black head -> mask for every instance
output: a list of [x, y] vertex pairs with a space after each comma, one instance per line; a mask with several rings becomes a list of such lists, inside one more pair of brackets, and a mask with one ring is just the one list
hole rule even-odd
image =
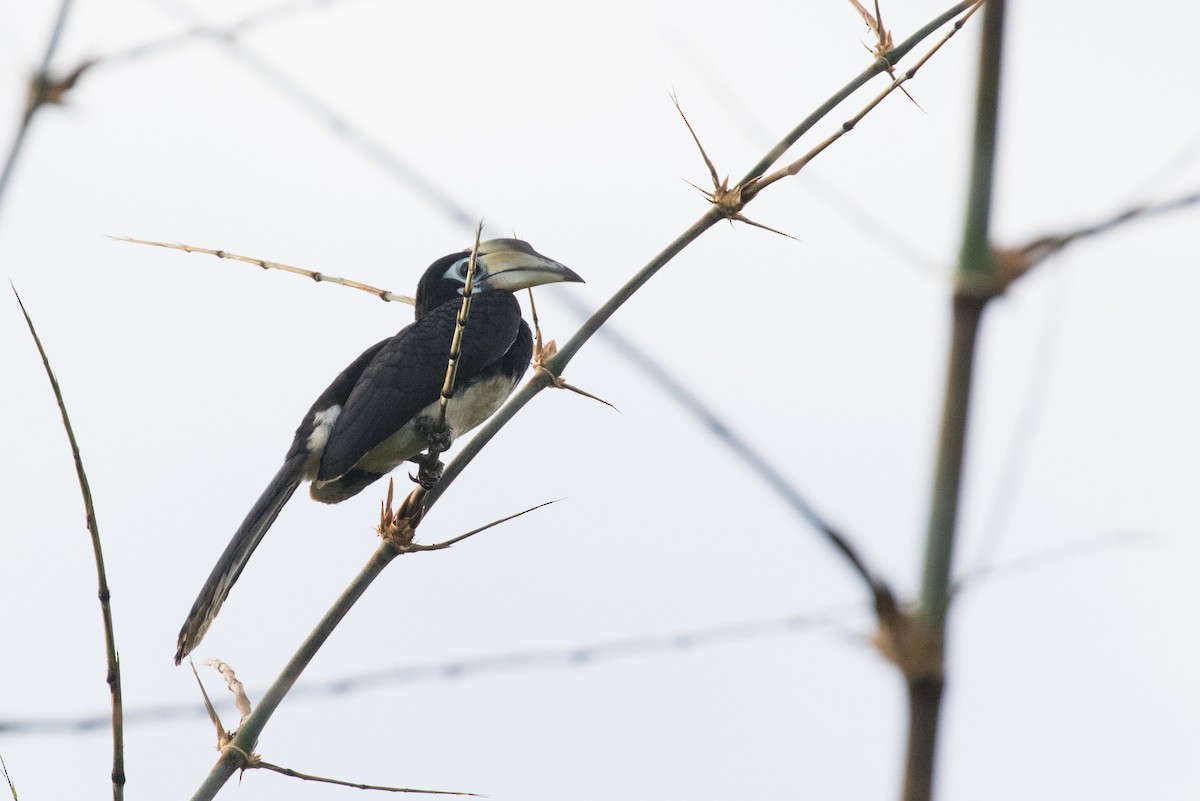
[[[503, 291], [513, 292], [525, 288], [556, 282], [583, 282], [582, 278], [565, 266], [538, 253], [525, 241], [514, 239], [497, 239], [480, 242], [473, 284], [473, 292]], [[465, 285], [471, 251], [466, 250], [439, 258], [425, 271], [418, 285], [416, 296], [416, 318], [420, 317], [445, 303], [460, 298]]]

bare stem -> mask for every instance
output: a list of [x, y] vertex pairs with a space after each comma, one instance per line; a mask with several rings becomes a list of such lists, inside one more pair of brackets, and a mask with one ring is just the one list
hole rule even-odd
[[918, 44], [943, 25], [976, 4], [979, 0], [967, 0], [958, 3], [932, 20], [891, 51], [887, 57], [877, 57], [871, 66], [857, 76], [804, 119], [747, 172], [739, 183], [744, 184], [763, 175], [811, 128], [873, 77], [888, 70]]
[[393, 293], [387, 290], [352, 280], [281, 263], [233, 253], [225, 250], [200, 247], [179, 243], [171, 243], [118, 236], [113, 236], [114, 240], [136, 244], [141, 244], [182, 251], [188, 253], [200, 253], [215, 256], [219, 258], [251, 264], [266, 270], [277, 270], [307, 277], [318, 283], [327, 282], [367, 292], [386, 302], [400, 302], [413, 306], [414, 298]]
[[90, 487], [60, 387], [30, 316], [14, 286], [13, 290], [41, 358], [58, 406], [71, 449], [85, 509], [86, 525], [90, 534], [96, 568], [106, 650], [107, 667], [106, 682], [110, 688], [112, 712], [113, 762], [111, 777], [114, 801], [122, 801], [125, 782], [123, 751], [123, 708], [119, 658], [116, 647], [110, 595], [98, 525]]
[[359, 783], [311, 775], [265, 762], [259, 761], [255, 767], [269, 770], [290, 777], [308, 781], [365, 790], [393, 793], [440, 795], [479, 797], [478, 794], [466, 792], [405, 788]]
[[475, 233], [475, 238], [468, 264], [468, 270], [462, 292], [462, 300], [456, 319], [448, 360], [446, 374], [440, 394], [437, 418], [434, 432], [442, 432], [445, 427], [448, 404], [454, 393], [462, 341], [469, 316], [474, 286], [474, 281], [483, 222], [478, 223]]

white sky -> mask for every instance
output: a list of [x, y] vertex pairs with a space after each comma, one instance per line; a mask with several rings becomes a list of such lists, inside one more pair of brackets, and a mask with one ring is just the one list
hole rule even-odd
[[[502, 235], [517, 234], [589, 280], [540, 292], [544, 329], [563, 342], [578, 324], [559, 297], [596, 305], [704, 211], [704, 168], [668, 97], [675, 91], [722, 174], [737, 176], [812, 108], [868, 64], [865, 28], [847, 3], [406, 3], [362, 0], [302, 11], [247, 32], [237, 53], [199, 38], [139, 59], [101, 63], [82, 80], [68, 107], [41, 113], [0, 210], [0, 270], [22, 293], [61, 380], [94, 490], [112, 587], [127, 710], [200, 704], [192, 673], [171, 664], [176, 631], [219, 551], [276, 468], [308, 404], [353, 355], [409, 322], [410, 310], [343, 289], [214, 259], [112, 242], [106, 234], [181, 241], [305, 266], [410, 293], [429, 262], [470, 242], [465, 228], [279, 89], [255, 63], [269, 64]], [[1195, 623], [1200, 442], [1195, 208], [1076, 246], [994, 304], [984, 324], [959, 554], [960, 572], [1094, 539], [1088, 555], [982, 581], [954, 607], [940, 798], [1194, 799], [1200, 782]], [[677, 259], [614, 319], [757, 446], [909, 596], [917, 587], [948, 330], [947, 277], [962, 217], [979, 20], [974, 20], [908, 85], [926, 113], [895, 96], [798, 177], [764, 194], [748, 214], [799, 239], [719, 225]], [[691, 419], [601, 341], [573, 361], [567, 379], [616, 403], [622, 414], [562, 392], [541, 395], [489, 447], [421, 528], [427, 542], [556, 497], [565, 501], [444, 553], [399, 559], [369, 591], [305, 674], [308, 685], [367, 672], [775, 620], [864, 602], [860, 586], [832, 551]], [[267, 727], [259, 749], [270, 762], [355, 781], [480, 792], [497, 799], [895, 798], [906, 714], [900, 679], [868, 646], [869, 617], [850, 614], [835, 625], [566, 667], [543, 667], [380, 685], [351, 694], [290, 699]], [[1137, 8], [1015, 2], [1010, 17], [994, 232], [1007, 245], [1097, 220], [1136, 201], [1163, 199], [1200, 187], [1200, 117], [1190, 32], [1200, 29], [1200, 4], [1159, 0]], [[0, 648], [0, 723], [104, 714], [108, 701], [93, 566], [70, 456], [46, 380], [14, 301], [0, 301]], [[333, 508], [293, 499], [247, 570], [196, 656], [229, 660], [255, 698], [371, 552], [382, 487]], [[0, 734], [0, 749], [23, 799], [108, 796], [108, 731]], [[127, 725], [129, 798], [185, 797], [215, 759], [209, 723], [192, 717]], [[186, 29], [195, 14], [177, 0], [77, 1], [55, 64], [60, 70]], [[26, 74], [39, 60], [57, 2], [0, 4], [0, 118], [16, 124]], [[362, 797], [255, 771], [225, 794], [254, 799]], [[1013, 494], [993, 502], [1033, 393], [1036, 427]], [[899, 41], [951, 3], [885, 4], [885, 20]], [[269, 4], [210, 1], [201, 19], [226, 24]], [[814, 143], [867, 100], [864, 94], [819, 126]], [[874, 220], [847, 214], [830, 186]]]

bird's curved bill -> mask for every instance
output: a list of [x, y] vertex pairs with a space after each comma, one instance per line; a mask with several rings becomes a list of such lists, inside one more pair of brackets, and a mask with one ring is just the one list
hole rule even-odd
[[584, 282], [580, 276], [568, 267], [538, 253], [524, 241], [513, 239], [498, 239], [480, 243], [479, 253], [485, 260], [487, 266], [485, 282], [490, 288], [513, 291], [556, 282]]

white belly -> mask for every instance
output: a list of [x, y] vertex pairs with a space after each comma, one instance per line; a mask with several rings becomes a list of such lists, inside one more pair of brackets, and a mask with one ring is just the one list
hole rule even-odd
[[[453, 396], [448, 403], [446, 418], [447, 424], [455, 439], [479, 425], [498, 409], [511, 393], [514, 386], [507, 376], [498, 376], [475, 384], [462, 394]], [[434, 402], [423, 409], [399, 430], [373, 449], [359, 461], [358, 466], [372, 473], [386, 473], [425, 450], [428, 444], [416, 425], [418, 420], [435, 420], [439, 404]]]

